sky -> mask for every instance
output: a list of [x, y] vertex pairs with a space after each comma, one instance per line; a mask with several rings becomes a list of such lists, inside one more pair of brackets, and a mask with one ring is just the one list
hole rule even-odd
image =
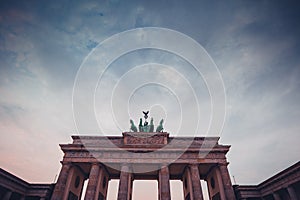
[[[63, 154], [57, 144], [71, 143], [71, 135], [121, 135], [121, 131], [129, 131], [129, 117], [137, 124], [143, 110], [149, 110], [157, 125], [161, 117], [165, 119], [165, 129], [172, 136], [220, 136], [220, 143], [232, 145], [227, 157], [229, 163], [229, 172], [237, 184], [257, 184], [280, 171], [299, 161], [300, 117], [300, 4], [295, 1], [160, 1], [123, 1], [119, 0], [103, 1], [10, 1], [0, 1], [0, 167], [30, 182], [51, 183], [59, 172]], [[162, 49], [149, 48], [137, 49], [122, 55], [117, 53], [124, 48], [133, 48], [142, 42], [148, 41], [147, 45], [156, 44], [160, 45], [167, 44], [168, 48], [181, 48], [181, 55]], [[197, 58], [201, 63], [200, 74], [183, 54]], [[177, 40], [163, 36], [165, 30], [183, 35], [186, 40]], [[150, 40], [151, 32], [147, 32], [147, 27], [155, 27], [162, 31], [158, 38]], [[119, 55], [100, 76], [103, 64], [110, 55]], [[198, 48], [186, 45], [191, 40], [197, 43], [201, 50], [201, 54], [194, 55]], [[132, 35], [126, 36], [129, 30], [135, 30]], [[209, 72], [203, 71], [205, 66], [210, 66]], [[210, 118], [216, 116], [217, 124]], [[148, 187], [145, 182], [138, 187]], [[113, 43], [113, 38], [120, 39]]]

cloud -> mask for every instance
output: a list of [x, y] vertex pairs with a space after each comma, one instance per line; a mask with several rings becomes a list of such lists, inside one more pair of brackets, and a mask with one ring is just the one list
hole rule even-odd
[[[111, 35], [136, 27], [151, 26], [160, 26], [177, 30], [190, 36], [204, 46], [218, 66], [225, 83], [228, 103], [226, 124], [221, 139], [222, 143], [233, 144], [229, 154], [230, 170], [239, 183], [257, 183], [298, 160], [299, 121], [300, 117], [299, 108], [299, 36], [298, 7], [285, 2], [264, 2], [260, 3], [244, 2], [227, 3], [221, 2], [208, 3], [197, 1], [184, 2], [176, 1], [163, 1], [158, 3], [150, 1], [136, 1], [128, 2], [120, 1], [86, 2], [76, 3], [51, 1], [46, 3], [32, 2], [2, 2], [0, 18], [0, 103], [1, 159], [2, 167], [9, 169], [27, 180], [51, 182], [58, 169], [62, 154], [58, 147], [58, 143], [67, 143], [70, 139], [70, 135], [76, 133], [72, 113], [72, 90], [75, 77], [80, 65], [92, 48]], [[190, 65], [180, 58], [163, 51], [143, 51], [130, 54], [115, 61], [107, 72], [105, 82], [106, 88], [98, 93], [108, 94], [118, 79], [133, 66], [155, 61], [171, 66], [194, 84], [203, 112], [209, 113], [209, 98], [204, 82]], [[169, 71], [161, 69], [155, 80], [164, 79], [182, 94], [186, 88], [182, 79]], [[152, 96], [166, 97], [160, 103], [166, 105], [169, 114], [175, 115], [179, 109], [171, 109], [176, 101], [163, 89], [152, 89], [153, 94], [142, 105], [150, 105]], [[189, 94], [182, 103], [188, 110], [194, 108], [189, 103]], [[130, 85], [125, 84], [119, 86], [126, 94]], [[151, 70], [136, 79], [149, 78]], [[87, 85], [91, 77], [83, 77]], [[94, 60], [96, 64], [101, 61], [101, 56]], [[133, 42], [134, 40], [123, 42], [125, 46]], [[49, 169], [49, 173], [42, 173], [43, 168]], [[52, 163], [42, 162], [47, 157]], [[118, 105], [125, 104], [119, 99]], [[141, 110], [138, 104], [134, 109]], [[137, 119], [140, 113], [133, 115]], [[36, 157], [27, 157], [33, 153]], [[204, 124], [210, 119], [203, 119]], [[85, 105], [79, 107], [84, 111]], [[137, 97], [133, 102], [139, 102]], [[114, 52], [104, 52], [110, 54]]]

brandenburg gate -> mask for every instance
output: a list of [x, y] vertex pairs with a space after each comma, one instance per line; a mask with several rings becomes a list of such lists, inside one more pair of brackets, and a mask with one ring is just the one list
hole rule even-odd
[[[132, 132], [123, 132], [121, 136], [112, 136], [108, 137], [100, 136], [72, 136], [73, 142], [70, 144], [59, 144], [64, 154], [61, 170], [51, 198], [53, 200], [77, 200], [81, 198], [83, 189], [84, 181], [88, 179], [87, 189], [85, 195], [85, 200], [106, 200], [108, 186], [110, 179], [119, 179], [118, 200], [131, 200], [133, 183], [134, 180], [158, 180], [158, 200], [170, 200], [170, 180], [181, 180], [183, 185], [184, 200], [203, 200], [203, 195], [200, 180], [205, 180], [207, 184], [210, 199], [215, 200], [236, 200], [227, 167], [228, 163], [226, 157], [230, 147], [229, 145], [222, 145], [218, 143], [219, 137], [170, 137], [168, 132], [161, 132], [162, 129], [157, 132], [152, 132], [151, 124], [139, 125], [139, 133], [133, 123]], [[144, 127], [150, 127], [150, 130]]]

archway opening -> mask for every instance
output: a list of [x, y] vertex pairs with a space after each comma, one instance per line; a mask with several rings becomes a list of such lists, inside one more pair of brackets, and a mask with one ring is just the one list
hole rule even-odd
[[203, 199], [205, 200], [209, 200], [209, 194], [207, 184], [207, 182], [203, 180], [201, 180], [201, 186], [203, 195]]
[[153, 200], [158, 199], [158, 181], [156, 180], [134, 180], [133, 183], [132, 200], [141, 200], [139, 199], [148, 200]]
[[83, 200], [84, 200], [85, 196], [88, 183], [89, 179], [86, 179], [84, 182], [82, 190], [82, 194], [80, 199]]
[[180, 180], [170, 180], [170, 185], [171, 199], [174, 200], [184, 200], [183, 187], [183, 182]]
[[118, 192], [119, 183], [119, 179], [113, 179], [111, 180], [110, 180], [108, 184], [107, 199], [110, 200], [117, 200]]

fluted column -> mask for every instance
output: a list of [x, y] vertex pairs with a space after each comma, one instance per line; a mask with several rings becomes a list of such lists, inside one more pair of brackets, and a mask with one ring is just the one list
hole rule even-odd
[[159, 184], [158, 182], [159, 190], [159, 200], [169, 200], [171, 199], [170, 194], [170, 189], [169, 174], [169, 170], [168, 165], [163, 165], [161, 169], [159, 171]]
[[71, 167], [71, 165], [70, 163], [67, 163], [63, 164], [58, 178], [57, 182], [55, 186], [51, 200], [62, 200], [64, 196], [66, 184], [68, 179], [69, 172]]
[[278, 193], [274, 192], [276, 193], [273, 193], [274, 200], [281, 200], [281, 199]]
[[4, 196], [3, 199], [4, 200], [9, 200], [12, 194], [12, 191], [7, 191]]
[[201, 186], [199, 170], [198, 165], [194, 164], [189, 166], [190, 168], [191, 179], [192, 185], [193, 200], [203, 200], [203, 195]]
[[127, 164], [124, 164], [121, 168], [120, 178], [119, 182], [118, 199], [119, 200], [131, 200], [131, 196], [132, 182], [132, 174], [130, 168]]
[[220, 170], [217, 166], [215, 170], [216, 174], [217, 181], [219, 188], [220, 196], [221, 200], [226, 200], [225, 192], [224, 189], [222, 177], [220, 171]]
[[85, 200], [95, 200], [97, 187], [98, 183], [99, 176], [100, 172], [100, 167], [98, 163], [93, 163], [91, 167], [91, 168], [89, 176], [89, 180], [85, 196]]
[[287, 189], [289, 195], [291, 200], [298, 200], [297, 196], [293, 187], [292, 186], [288, 186]]
[[219, 164], [219, 167], [223, 182], [224, 191], [226, 198], [227, 199], [234, 200], [236, 199], [235, 196], [232, 185], [229, 173], [227, 168], [227, 164]]

